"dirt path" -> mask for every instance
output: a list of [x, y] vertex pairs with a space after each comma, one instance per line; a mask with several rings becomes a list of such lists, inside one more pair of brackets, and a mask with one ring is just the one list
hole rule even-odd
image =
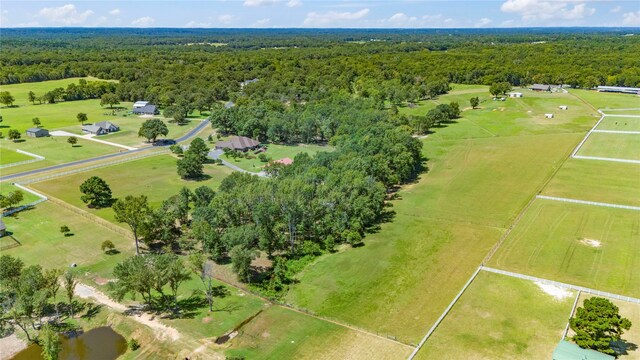
[[10, 335], [2, 338], [0, 338], [0, 359], [9, 359], [19, 352], [26, 348], [28, 345], [26, 341], [19, 339], [15, 333]]
[[[131, 315], [130, 318], [153, 329], [159, 340], [169, 339], [174, 341], [181, 339], [181, 334], [174, 328], [163, 324], [152, 315], [145, 313], [138, 313], [140, 314]], [[90, 286], [79, 283], [76, 287], [75, 290], [76, 295], [82, 298], [93, 298], [98, 302], [115, 310], [120, 312], [124, 312], [131, 309], [130, 308], [120, 303], [114, 301], [98, 290]]]

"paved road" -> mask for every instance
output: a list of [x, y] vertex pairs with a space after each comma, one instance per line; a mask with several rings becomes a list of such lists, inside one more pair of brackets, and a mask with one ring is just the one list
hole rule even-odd
[[[92, 158], [61, 164], [51, 166], [9, 175], [0, 176], [0, 182], [6, 181], [22, 177], [34, 175], [40, 173], [81, 165], [103, 160], [125, 156], [140, 152], [149, 150], [154, 148], [153, 145], [141, 148], [117, 153], [109, 154]], [[175, 142], [183, 142], [193, 137], [211, 123], [208, 119], [203, 121], [197, 126], [186, 134], [176, 139]], [[168, 145], [162, 145], [167, 147]]]

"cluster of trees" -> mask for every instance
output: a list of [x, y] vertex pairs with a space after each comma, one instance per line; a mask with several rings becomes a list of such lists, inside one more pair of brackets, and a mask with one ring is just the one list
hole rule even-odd
[[5, 195], [0, 194], [0, 209], [11, 208], [23, 201], [24, 197], [24, 193], [20, 190], [14, 190]]
[[203, 175], [203, 166], [208, 160], [209, 149], [204, 141], [200, 138], [195, 138], [190, 144], [188, 149], [183, 152], [183, 156], [177, 161], [177, 173], [184, 179], [200, 179]]
[[439, 104], [434, 108], [429, 110], [425, 116], [413, 116], [411, 120], [411, 124], [414, 130], [417, 134], [426, 134], [431, 128], [440, 126], [460, 117], [461, 111], [458, 102], [452, 102], [448, 104]]
[[[74, 297], [75, 288], [78, 283], [77, 275], [71, 270], [63, 271], [59, 269], [43, 270], [40, 265], [25, 266], [21, 259], [3, 254], [0, 258], [0, 302], [2, 306], [2, 314], [0, 318], [0, 328], [5, 332], [16, 327], [23, 331], [28, 341], [36, 341], [43, 345], [46, 358], [58, 358], [46, 356], [60, 352], [55, 343], [58, 336], [49, 326], [59, 324], [65, 318], [73, 318], [74, 310], [77, 306]], [[60, 302], [57, 298], [58, 294], [63, 294], [66, 298], [66, 303]]]
[[35, 105], [36, 100], [40, 105], [44, 102], [52, 104], [61, 101], [69, 101], [91, 99], [97, 99], [108, 93], [114, 93], [117, 85], [113, 82], [101, 81], [88, 81], [84, 79], [79, 79], [78, 84], [72, 83], [67, 85], [66, 89], [62, 87], [59, 87], [44, 93], [42, 95], [38, 95], [32, 91], [28, 91], [28, 101]]
[[575, 316], [570, 319], [570, 325], [575, 334], [572, 339], [582, 348], [592, 349], [610, 355], [617, 356], [616, 351], [612, 347], [612, 343], [620, 341], [625, 330], [629, 330], [632, 324], [627, 318], [622, 317], [619, 313], [619, 308], [606, 298], [596, 297], [592, 297], [584, 301], [583, 307], [577, 307]]
[[150, 143], [155, 143], [155, 142], [159, 136], [164, 136], [168, 135], [169, 131], [166, 125], [162, 120], [155, 118], [151, 119], [148, 119], [143, 122], [139, 130], [138, 135], [140, 137], [144, 137]]
[[508, 82], [499, 82], [491, 84], [489, 91], [493, 96], [504, 95], [506, 95], [507, 92], [511, 91], [512, 87], [510, 83]]
[[15, 99], [11, 94], [9, 91], [0, 91], [0, 103], [5, 105], [6, 106], [12, 106], [15, 101]]

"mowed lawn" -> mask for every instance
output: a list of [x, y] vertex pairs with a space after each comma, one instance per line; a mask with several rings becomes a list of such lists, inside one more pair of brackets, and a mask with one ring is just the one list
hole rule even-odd
[[551, 196], [618, 204], [636, 206], [640, 206], [640, 164], [635, 164], [605, 161], [600, 161], [584, 159], [568, 159], [543, 190], [542, 194]]
[[11, 174], [45, 167], [99, 156], [122, 151], [124, 149], [79, 138], [78, 143], [73, 147], [68, 143], [66, 137], [45, 137], [41, 138], [27, 138], [20, 142], [14, 142], [7, 139], [0, 139], [0, 147], [5, 151], [14, 151], [18, 149], [31, 153], [45, 157], [44, 160], [26, 164], [9, 167], [0, 170], [3, 175]]
[[[600, 123], [596, 129], [599, 130], [607, 130], [630, 131], [640, 131], [640, 117], [634, 118], [610, 117], [605, 117]], [[625, 114], [628, 112], [624, 112]]]
[[0, 165], [6, 165], [19, 162], [31, 160], [35, 159], [35, 158], [25, 154], [20, 153], [14, 150], [10, 150], [0, 146]]
[[411, 348], [400, 344], [356, 331], [322, 320], [318, 319], [277, 306], [272, 306], [264, 311], [240, 330], [239, 335], [231, 341], [231, 349], [224, 351], [228, 357], [234, 356], [249, 359], [324, 359], [328, 360], [339, 359], [406, 359], [411, 352]]
[[365, 237], [365, 246], [326, 256], [307, 268], [300, 276], [300, 282], [294, 286], [287, 297], [287, 301], [326, 316], [348, 322], [382, 334], [394, 336], [402, 341], [416, 344], [467, 280], [507, 227], [581, 138], [581, 133], [530, 136], [483, 138], [454, 141], [432, 141], [426, 138], [424, 153], [430, 160], [427, 164], [430, 169], [417, 183], [404, 187], [399, 194], [401, 200], [393, 202], [393, 210], [396, 214], [392, 222], [383, 224], [380, 230]]
[[[273, 161], [274, 161], [286, 158], [294, 159], [297, 154], [302, 153], [308, 153], [309, 155], [313, 155], [321, 151], [333, 151], [333, 147], [329, 146], [322, 146], [310, 144], [289, 145], [269, 144], [267, 146], [267, 151], [263, 153]], [[234, 159], [226, 155], [222, 155], [221, 158], [245, 170], [255, 172], [263, 171], [266, 164], [259, 160], [258, 155], [250, 151], [248, 153], [253, 159], [239, 158]]]
[[87, 81], [99, 81], [118, 82], [114, 80], [105, 80], [92, 77], [76, 77], [74, 78], [70, 78], [38, 82], [21, 83], [19, 84], [2, 85], [2, 91], [9, 91], [15, 99], [14, 105], [27, 105], [32, 103], [28, 101], [28, 95], [29, 91], [33, 91], [38, 96], [40, 96], [47, 92], [60, 87], [66, 89], [70, 83], [78, 84], [79, 80], [83, 79]]
[[146, 194], [152, 207], [159, 207], [162, 201], [173, 195], [177, 194], [182, 187], [193, 189], [205, 185], [216, 189], [222, 180], [232, 171], [226, 167], [212, 164], [205, 164], [205, 173], [210, 178], [199, 181], [182, 180], [177, 173], [176, 166], [177, 158], [169, 155], [158, 155], [150, 157], [92, 170], [33, 184], [31, 186], [37, 190], [50, 195], [115, 223], [113, 212], [111, 208], [95, 209], [89, 209], [81, 200], [82, 194], [79, 189], [80, 185], [91, 176], [97, 176], [105, 180], [110, 187], [115, 198], [131, 195], [137, 196]]
[[640, 161], [640, 134], [623, 134], [601, 133], [591, 133], [588, 138], [578, 152], [577, 155], [634, 160]]
[[[2, 251], [1, 254], [7, 254], [21, 258], [28, 265], [38, 264], [46, 268], [66, 268], [73, 263], [78, 264], [80, 270], [84, 272], [85, 266], [105, 261], [119, 260], [134, 253], [133, 241], [118, 234], [68, 210], [46, 201], [29, 210], [25, 210], [8, 217], [3, 218], [8, 230], [22, 245], [11, 249]], [[103, 253], [100, 247], [104, 240], [111, 240], [121, 253], [116, 255], [107, 255]], [[66, 224], [74, 235], [65, 237], [60, 231], [60, 227]]]
[[39, 197], [31, 193], [18, 188], [10, 183], [6, 182], [0, 182], [0, 195], [5, 196], [12, 192], [21, 191], [23, 194], [24, 200], [19, 203], [13, 206], [18, 206], [25, 205], [31, 203], [40, 199]]
[[591, 104], [596, 108], [605, 110], [606, 109], [635, 108], [640, 108], [640, 98], [637, 96], [629, 94], [609, 93], [598, 92], [593, 90], [569, 89], [570, 93], [586, 101]]
[[537, 199], [527, 211], [491, 260], [489, 265], [497, 268], [630, 296], [640, 297], [640, 217], [638, 211], [610, 208], [579, 204], [573, 204], [550, 200]]
[[481, 271], [474, 281], [461, 297], [447, 316], [417, 354], [417, 359], [458, 359], [462, 360], [475, 359], [550, 359], [551, 354], [561, 338], [575, 299], [575, 292], [567, 291], [561, 299], [546, 293], [533, 282]]

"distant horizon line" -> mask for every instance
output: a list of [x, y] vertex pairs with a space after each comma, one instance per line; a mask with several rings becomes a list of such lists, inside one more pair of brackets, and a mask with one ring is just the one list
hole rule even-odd
[[0, 26], [0, 29], [10, 30], [23, 29], [129, 29], [142, 30], [165, 29], [173, 29], [177, 30], [181, 29], [196, 30], [281, 30], [279, 29], [289, 30], [293, 29], [298, 30], [480, 30], [497, 30], [520, 29], [625, 29], [640, 30], [640, 26], [521, 26], [499, 27], [418, 27], [361, 27], [184, 27], [164, 26], [144, 27], [122, 26], [105, 27], [101, 26], [48, 26], [22, 27], [4, 27]]

